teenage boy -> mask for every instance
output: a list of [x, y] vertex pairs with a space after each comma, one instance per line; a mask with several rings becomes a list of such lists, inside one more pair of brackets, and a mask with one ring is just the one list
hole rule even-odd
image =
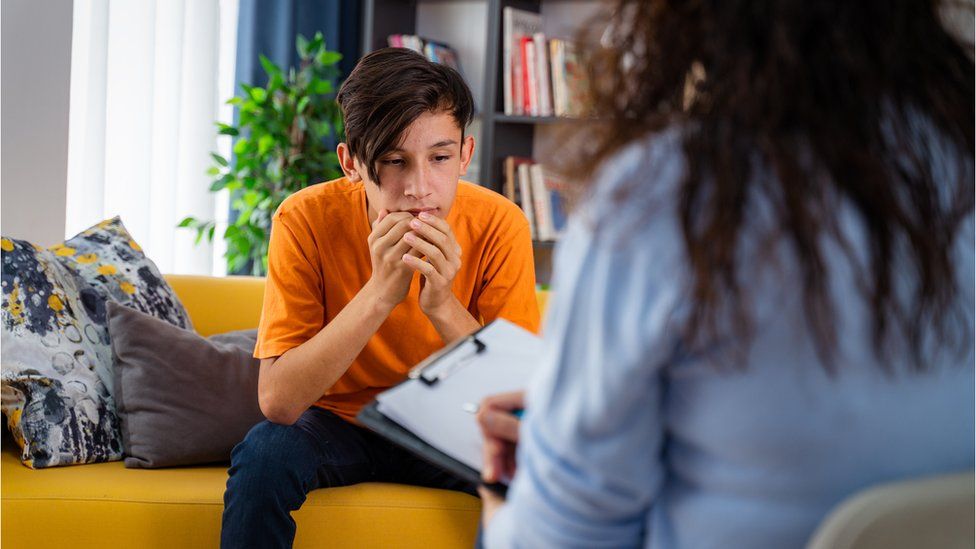
[[336, 148], [345, 177], [307, 188], [286, 199], [274, 216], [269, 251], [269, 270], [255, 356], [261, 360], [258, 399], [267, 420], [255, 426], [232, 453], [222, 526], [223, 547], [290, 547], [297, 528], [289, 513], [301, 507], [309, 490], [371, 481], [397, 482], [474, 492], [472, 487], [396, 447], [356, 424], [356, 413], [382, 391], [402, 381], [410, 368], [439, 348], [500, 316], [535, 332], [539, 323], [530, 232], [527, 221], [517, 206], [494, 192], [459, 180], [471, 161], [475, 140], [463, 133], [473, 114], [472, 94], [458, 73], [406, 49], [383, 49], [364, 56], [340, 89], [337, 99], [343, 115], [347, 140]]

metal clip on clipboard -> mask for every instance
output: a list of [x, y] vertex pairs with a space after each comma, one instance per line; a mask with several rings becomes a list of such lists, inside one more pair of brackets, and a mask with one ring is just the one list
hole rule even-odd
[[[476, 333], [464, 338], [447, 348], [433, 355], [412, 369], [407, 376], [411, 379], [418, 379], [428, 386], [433, 386], [439, 381], [448, 377], [458, 368], [467, 364], [486, 350], [487, 345], [478, 338]], [[464, 355], [451, 362], [446, 362], [447, 357], [469, 343], [473, 343], [474, 349], [472, 353]]]

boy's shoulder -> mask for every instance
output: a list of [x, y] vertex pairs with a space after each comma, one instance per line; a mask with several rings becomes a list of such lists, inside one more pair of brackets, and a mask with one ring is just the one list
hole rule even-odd
[[518, 205], [500, 194], [480, 185], [461, 180], [458, 184], [455, 200], [455, 204], [463, 215], [503, 221], [516, 222], [524, 219], [524, 215]]

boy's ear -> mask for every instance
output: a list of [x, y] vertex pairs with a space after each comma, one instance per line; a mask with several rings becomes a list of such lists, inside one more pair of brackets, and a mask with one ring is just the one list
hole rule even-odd
[[459, 176], [464, 176], [467, 172], [468, 167], [473, 157], [475, 146], [475, 141], [473, 136], [469, 135], [464, 138], [461, 145], [460, 159], [461, 161], [460, 165]]
[[356, 166], [355, 159], [348, 147], [344, 142], [338, 144], [337, 149], [337, 153], [341, 169], [349, 180], [353, 182], [357, 182], [363, 179]]

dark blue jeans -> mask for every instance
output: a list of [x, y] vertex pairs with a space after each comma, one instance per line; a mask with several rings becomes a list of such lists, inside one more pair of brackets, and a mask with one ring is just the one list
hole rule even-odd
[[264, 421], [252, 428], [243, 441], [233, 449], [224, 501], [221, 536], [221, 548], [256, 547], [260, 548], [291, 547], [296, 533], [296, 525], [290, 514], [301, 507], [309, 491], [318, 488], [345, 486], [368, 481], [401, 483], [463, 491], [476, 496], [475, 487], [434, 466], [365, 429], [352, 424], [321, 408], [313, 407], [306, 411], [294, 425], [286, 426]]

